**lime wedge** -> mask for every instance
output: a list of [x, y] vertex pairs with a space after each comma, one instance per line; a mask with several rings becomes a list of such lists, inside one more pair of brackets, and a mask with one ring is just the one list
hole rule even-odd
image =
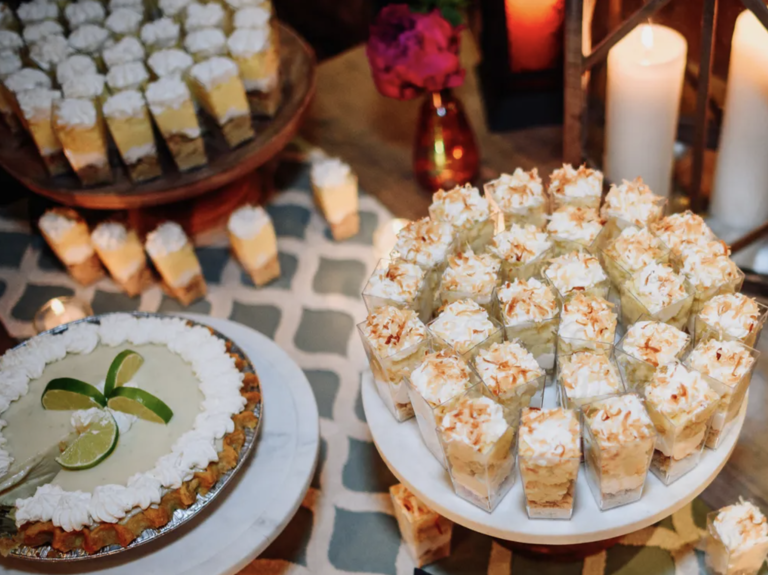
[[108, 402], [109, 408], [118, 411], [130, 414], [142, 419], [156, 423], [167, 424], [173, 416], [173, 412], [168, 405], [155, 396], [139, 388], [125, 387], [119, 387], [114, 390]]
[[41, 401], [44, 408], [50, 410], [79, 410], [106, 406], [106, 400], [103, 394], [95, 387], [85, 382], [72, 378], [58, 378], [50, 381], [47, 385], [42, 396]]
[[144, 358], [136, 352], [131, 350], [124, 350], [116, 356], [112, 362], [108, 371], [104, 388], [104, 394], [107, 398], [112, 394], [113, 390], [123, 385], [132, 379], [135, 374], [144, 362]]
[[84, 470], [95, 466], [111, 454], [117, 444], [119, 435], [117, 424], [109, 412], [104, 411], [103, 416], [90, 423], [84, 432], [79, 435], [56, 460], [64, 468], [72, 470]]

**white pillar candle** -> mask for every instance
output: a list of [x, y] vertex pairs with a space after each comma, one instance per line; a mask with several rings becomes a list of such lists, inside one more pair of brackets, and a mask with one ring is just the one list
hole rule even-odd
[[674, 156], [673, 150], [677, 129], [687, 50], [687, 43], [682, 35], [667, 27], [648, 24], [638, 26], [609, 51], [608, 61], [604, 173], [609, 182], [620, 183], [622, 179], [632, 180], [639, 176], [657, 195], [669, 196]]
[[745, 11], [737, 19], [733, 35], [723, 123], [713, 188], [712, 215], [728, 226], [750, 228], [760, 225], [768, 218], [768, 111], [768, 32], [750, 11]]

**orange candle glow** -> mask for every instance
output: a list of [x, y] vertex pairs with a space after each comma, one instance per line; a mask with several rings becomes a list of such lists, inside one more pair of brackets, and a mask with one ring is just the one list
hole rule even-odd
[[562, 56], [563, 44], [564, 0], [505, 0], [506, 19], [511, 70], [516, 73], [544, 70], [554, 68]]

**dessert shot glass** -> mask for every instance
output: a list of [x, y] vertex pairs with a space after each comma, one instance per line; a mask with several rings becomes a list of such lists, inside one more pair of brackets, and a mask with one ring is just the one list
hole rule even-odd
[[494, 236], [486, 248], [487, 252], [496, 256], [501, 262], [501, 277], [503, 281], [512, 281], [516, 279], [528, 279], [541, 276], [542, 269], [553, 256], [553, 245], [548, 235], [533, 225], [526, 225], [512, 224], [508, 229]]
[[610, 350], [588, 351], [581, 351], [568, 355], [558, 356], [555, 381], [557, 386], [559, 405], [566, 409], [578, 409], [589, 403], [605, 399], [609, 397], [624, 394], [625, 386], [614, 354], [613, 345]]
[[615, 305], [602, 298], [578, 294], [563, 304], [560, 319], [557, 340], [557, 355], [566, 355], [581, 351], [596, 351], [609, 356], [615, 341], [618, 316]]
[[670, 251], [663, 243], [646, 228], [639, 228], [632, 226], [626, 227], [618, 234], [612, 237], [607, 225], [598, 239], [598, 257], [604, 270], [617, 290], [621, 291], [632, 275], [651, 263], [668, 264], [670, 260]]
[[590, 254], [578, 251], [574, 251], [551, 259], [548, 266], [543, 268], [542, 273], [543, 277], [557, 290], [558, 294], [563, 302], [578, 294], [597, 297], [605, 299], [609, 298], [611, 284], [609, 278], [602, 268], [598, 259]]
[[663, 216], [668, 203], [666, 198], [654, 194], [640, 177], [632, 181], [624, 180], [621, 185], [612, 184], [606, 195], [601, 208], [601, 215], [606, 221], [606, 226], [617, 234], [628, 227], [633, 226], [642, 228], [657, 223]]
[[463, 249], [466, 245], [479, 254], [481, 252], [494, 234], [497, 216], [491, 209], [487, 199], [482, 197], [478, 189], [469, 184], [448, 190], [440, 190], [434, 193], [432, 203], [429, 207], [430, 217], [434, 220], [448, 223], [453, 226], [457, 235], [458, 245]]
[[513, 174], [501, 174], [498, 179], [487, 182], [484, 186], [485, 197], [503, 214], [505, 230], [515, 224], [521, 225], [530, 224], [542, 229], [546, 224], [546, 218], [550, 204], [544, 192], [541, 179], [536, 168], [526, 172], [520, 168], [516, 168]]
[[425, 277], [425, 273], [419, 266], [398, 260], [381, 259], [364, 288], [362, 295], [366, 307], [369, 312], [386, 305], [391, 305], [405, 309], [411, 309], [417, 312], [421, 320], [425, 323], [429, 321], [432, 315], [432, 295]]
[[460, 300], [450, 304], [432, 321], [427, 326], [433, 341], [433, 346], [437, 349], [452, 349], [463, 357], [469, 359], [473, 358], [479, 351], [503, 340], [503, 330], [502, 325], [488, 314], [486, 310], [471, 300]]
[[723, 341], [738, 341], [749, 347], [756, 347], [768, 313], [768, 307], [754, 299], [739, 293], [718, 295], [704, 304], [703, 308], [695, 317], [695, 338], [697, 342], [712, 339], [717, 339]]
[[707, 568], [712, 575], [750, 575], [757, 574], [764, 564], [768, 550], [768, 528], [765, 515], [753, 504], [740, 498], [739, 503], [707, 514], [706, 554], [705, 559]]
[[621, 311], [622, 323], [628, 325], [635, 323], [641, 317], [646, 316], [653, 320], [667, 323], [682, 330], [688, 323], [694, 299], [694, 292], [690, 284], [683, 278], [676, 274], [670, 265], [651, 263], [632, 275], [620, 292]]
[[596, 255], [603, 227], [603, 223], [596, 209], [566, 205], [554, 211], [549, 219], [546, 229], [553, 243], [553, 254], [557, 256], [576, 251], [585, 251]]
[[602, 172], [588, 168], [584, 165], [575, 169], [570, 164], [566, 164], [551, 173], [548, 189], [553, 211], [565, 205], [571, 205], [599, 210], [602, 198], [603, 180]]
[[485, 309], [488, 313], [492, 313], [493, 297], [493, 292], [501, 283], [501, 261], [491, 253], [476, 254], [470, 249], [458, 253], [449, 257], [447, 266], [442, 275], [438, 297], [438, 307], [442, 308], [460, 300], [472, 300]]

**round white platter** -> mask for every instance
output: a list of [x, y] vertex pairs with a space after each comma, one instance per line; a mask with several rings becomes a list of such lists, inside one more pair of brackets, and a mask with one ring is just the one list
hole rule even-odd
[[303, 372], [288, 355], [272, 341], [253, 329], [230, 321], [194, 314], [184, 314], [189, 318], [209, 325], [236, 342], [249, 357], [260, 378], [264, 400], [264, 412], [260, 433], [251, 459], [215, 501], [191, 521], [173, 532], [132, 552], [88, 562], [57, 565], [38, 564], [0, 558], [0, 572], [11, 575], [27, 573], [117, 575], [227, 575], [236, 573], [261, 553], [282, 531], [297, 511], [308, 489], [316, 465], [319, 441], [319, 416], [313, 392]]
[[[381, 456], [394, 475], [430, 507], [447, 518], [472, 530], [502, 539], [528, 544], [549, 545], [579, 544], [622, 536], [652, 524], [670, 515], [693, 499], [713, 481], [727, 461], [736, 444], [746, 414], [745, 403], [732, 430], [715, 451], [705, 449], [698, 467], [667, 487], [649, 472], [642, 498], [638, 502], [606, 511], [599, 509], [588, 486], [583, 464], [578, 476], [572, 520], [532, 520], [527, 517], [523, 490], [518, 471], [514, 486], [491, 514], [455, 496], [447, 471], [433, 456], [423, 442], [415, 418], [402, 423], [397, 422], [378, 395], [371, 372], [367, 370], [362, 379], [362, 395], [365, 414], [376, 446]], [[556, 406], [555, 391], [551, 384], [546, 389], [544, 407]]]

